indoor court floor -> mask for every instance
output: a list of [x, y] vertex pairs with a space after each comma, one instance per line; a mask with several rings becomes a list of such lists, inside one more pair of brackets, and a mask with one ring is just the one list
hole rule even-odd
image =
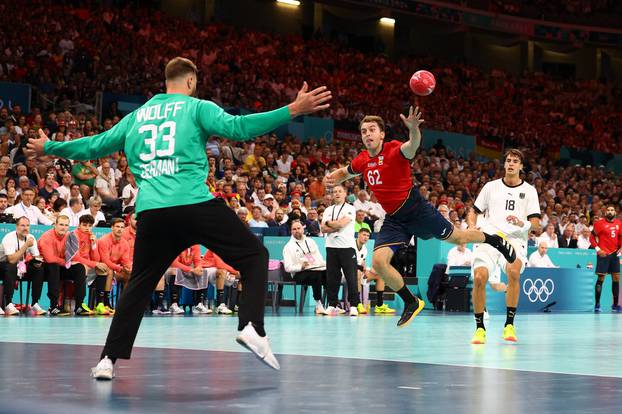
[[119, 360], [116, 365], [116, 378], [110, 382], [96, 382], [89, 377], [90, 368], [96, 364], [111, 318], [36, 318], [24, 317], [0, 318], [0, 413], [108, 413], [143, 412], [190, 413], [194, 412], [225, 413], [427, 413], [609, 413], [618, 411], [622, 403], [622, 314], [518, 314], [516, 321], [519, 343], [505, 343], [500, 337], [506, 315], [493, 315], [487, 324], [488, 340], [487, 345], [470, 345], [474, 324], [472, 314], [422, 313], [407, 328], [397, 329], [395, 316], [317, 317], [310, 314], [299, 316], [283, 311], [280, 316], [266, 315], [266, 328], [282, 371], [272, 371], [235, 342], [237, 318], [217, 316], [146, 317], [142, 323], [132, 360]]

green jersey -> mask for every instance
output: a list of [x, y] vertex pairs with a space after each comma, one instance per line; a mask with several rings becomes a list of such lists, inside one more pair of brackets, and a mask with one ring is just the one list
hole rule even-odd
[[209, 136], [216, 135], [235, 140], [245, 140], [264, 134], [290, 121], [289, 108], [283, 107], [272, 111], [242, 116], [229, 115], [215, 103], [180, 94], [158, 94], [142, 106], [126, 116], [110, 130], [100, 134], [67, 142], [48, 141], [45, 145], [45, 153], [76, 160], [89, 160], [99, 158], [121, 150], [125, 152], [129, 166], [135, 177], [139, 190], [136, 203], [136, 212], [159, 208], [200, 203], [214, 198], [205, 182], [208, 174], [208, 163], [206, 153], [206, 141]]

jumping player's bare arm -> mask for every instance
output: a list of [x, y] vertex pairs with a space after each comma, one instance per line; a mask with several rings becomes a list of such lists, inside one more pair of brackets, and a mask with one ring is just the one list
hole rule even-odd
[[335, 186], [356, 176], [358, 174], [352, 174], [348, 171], [348, 167], [342, 167], [332, 172], [323, 178], [323, 183], [326, 188], [331, 188]]
[[409, 140], [401, 145], [401, 153], [408, 159], [413, 159], [421, 143], [421, 132], [419, 127], [425, 120], [421, 118], [422, 114], [418, 107], [414, 108], [411, 106], [409, 110], [409, 115], [407, 117], [400, 113], [400, 117], [409, 131]]

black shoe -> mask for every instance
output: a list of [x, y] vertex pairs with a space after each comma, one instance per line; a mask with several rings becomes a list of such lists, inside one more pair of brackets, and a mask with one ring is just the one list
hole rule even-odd
[[425, 306], [425, 302], [421, 299], [414, 298], [416, 299], [416, 301], [405, 305], [404, 310], [397, 324], [398, 327], [404, 327], [410, 323], [420, 312]]
[[74, 312], [76, 316], [89, 316], [93, 315], [93, 312], [84, 304], [81, 305], [81, 306], [77, 308]]
[[53, 308], [50, 308], [48, 312], [50, 316], [66, 316], [70, 314], [71, 313], [67, 312], [62, 308], [58, 306], [57, 306]]
[[489, 235], [490, 240], [489, 244], [500, 252], [504, 257], [509, 264], [516, 262], [516, 253], [514, 247], [503, 237], [497, 234]]

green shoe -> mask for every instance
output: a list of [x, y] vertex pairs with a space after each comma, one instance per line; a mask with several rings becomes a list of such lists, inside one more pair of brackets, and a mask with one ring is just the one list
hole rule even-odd
[[366, 314], [368, 313], [366, 307], [361, 303], [360, 302], [357, 306], [357, 310], [359, 314]]
[[96, 315], [100, 315], [107, 316], [111, 314], [103, 303], [98, 303], [94, 310], [94, 311]]
[[473, 344], [485, 344], [486, 342], [486, 333], [485, 329], [481, 328], [477, 328], [471, 342]]
[[397, 311], [396, 310], [391, 308], [386, 304], [384, 304], [380, 306], [375, 306], [374, 311], [377, 314], [393, 314]]
[[510, 324], [504, 327], [503, 334], [503, 339], [507, 341], [513, 342], [517, 342], [517, 338], [514, 326]]

